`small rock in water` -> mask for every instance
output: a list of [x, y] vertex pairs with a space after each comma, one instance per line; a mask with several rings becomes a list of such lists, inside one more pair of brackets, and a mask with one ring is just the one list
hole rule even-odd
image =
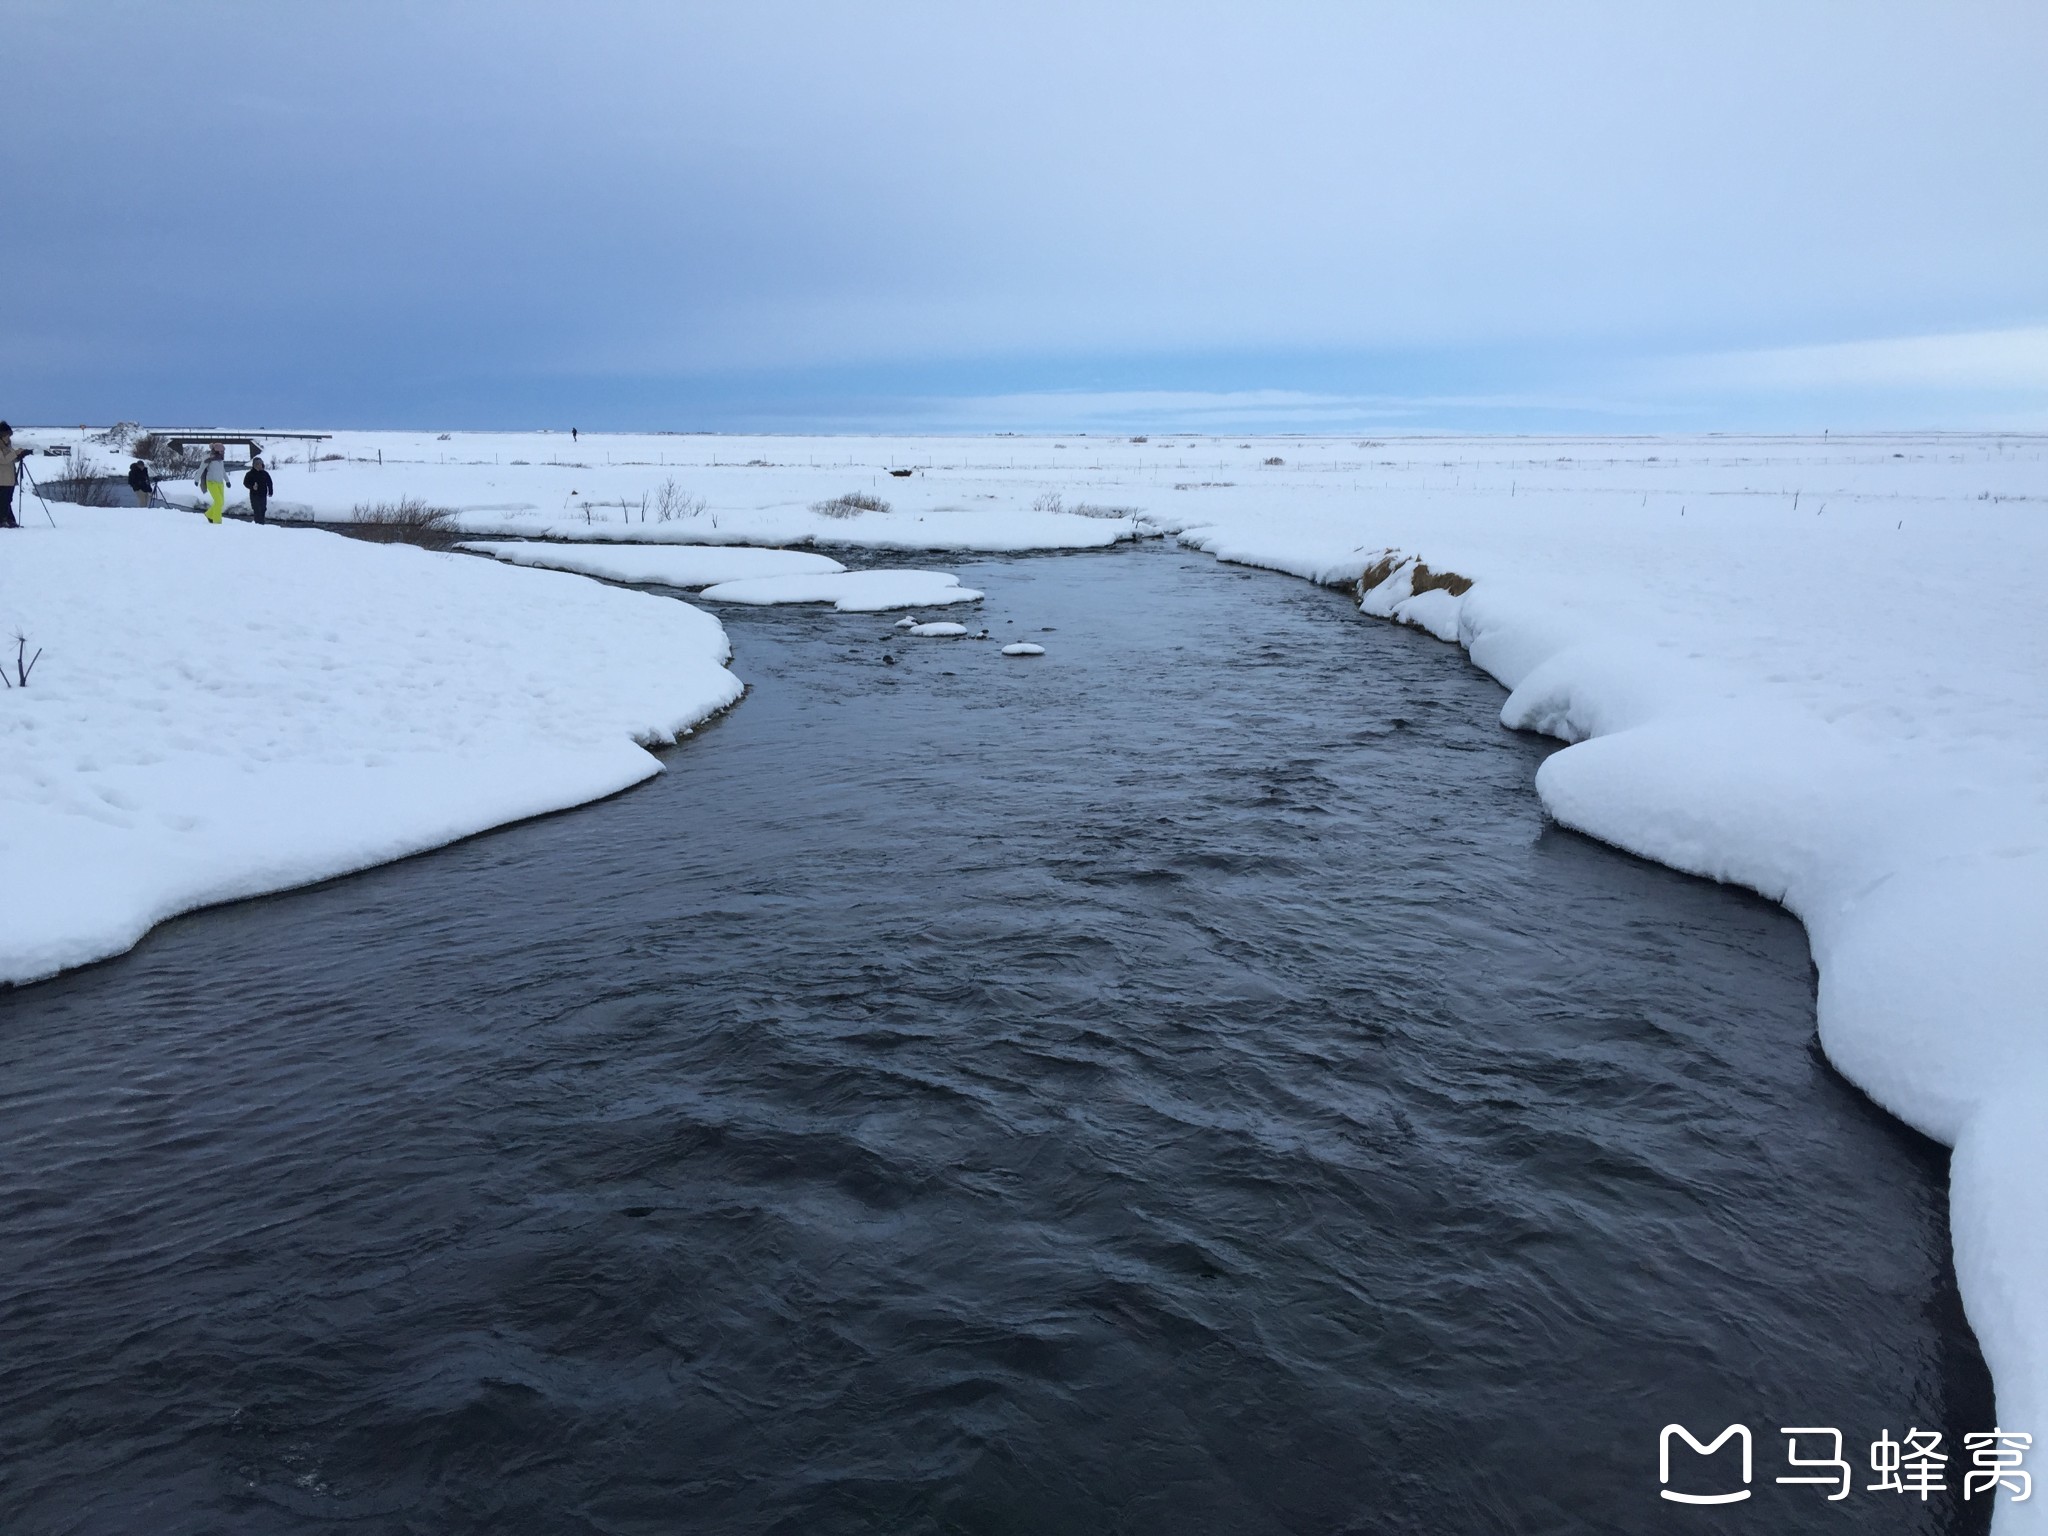
[[1023, 642], [1006, 644], [1001, 649], [1001, 655], [1020, 657], [1045, 655], [1045, 648], [1038, 644]]
[[947, 637], [962, 636], [967, 633], [965, 625], [959, 623], [942, 621], [916, 624], [910, 627], [907, 632], [910, 636], [923, 637]]
[[915, 616], [907, 614], [902, 618], [898, 620], [895, 627], [899, 629], [914, 627], [919, 622]]
[[885, 653], [882, 659], [885, 664], [892, 665], [896, 665], [896, 658], [891, 654]]

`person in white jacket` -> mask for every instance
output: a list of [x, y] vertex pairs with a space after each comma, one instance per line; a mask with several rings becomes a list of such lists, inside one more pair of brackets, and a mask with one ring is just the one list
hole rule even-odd
[[14, 447], [11, 424], [0, 420], [0, 528], [14, 528], [18, 526], [13, 507], [18, 475], [18, 461], [27, 455], [27, 450]]
[[207, 499], [204, 511], [209, 522], [218, 525], [222, 522], [227, 488], [227, 478], [224, 460], [224, 445], [217, 442], [209, 444], [208, 458], [198, 477], [199, 486]]

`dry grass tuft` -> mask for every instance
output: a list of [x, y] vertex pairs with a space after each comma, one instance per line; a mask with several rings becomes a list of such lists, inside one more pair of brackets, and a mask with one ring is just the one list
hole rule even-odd
[[1058, 513], [1107, 520], [1119, 520], [1135, 517], [1141, 509], [1134, 507], [1080, 503], [1069, 506], [1064, 504], [1062, 496], [1056, 492], [1048, 492], [1039, 496], [1033, 503], [1033, 509], [1042, 512]]
[[[39, 495], [44, 499], [96, 507], [110, 507], [117, 504], [116, 487], [126, 490], [120, 479], [106, 474], [88, 449], [78, 447], [66, 458], [64, 475], [40, 481]], [[29, 490], [25, 482], [20, 489]]]
[[1464, 594], [1473, 584], [1471, 579], [1451, 571], [1433, 572], [1426, 564], [1419, 562], [1415, 566], [1412, 582], [1412, 591], [1417, 594], [1430, 590], [1445, 590], [1455, 596]]
[[[1412, 565], [1411, 594], [1434, 590], [1445, 590], [1455, 596], [1464, 594], [1473, 584], [1470, 578], [1452, 571], [1434, 571], [1425, 563], [1417, 561]], [[1398, 552], [1388, 552], [1362, 572], [1357, 584], [1357, 593], [1362, 597], [1395, 575], [1411, 558]]]
[[1361, 598], [1389, 578], [1406, 560], [1405, 556], [1390, 552], [1366, 568], [1358, 579], [1357, 590]]
[[190, 447], [174, 449], [168, 439], [158, 432], [144, 433], [135, 439], [131, 446], [132, 453], [143, 458], [157, 478], [176, 478], [187, 474], [199, 464], [198, 455]]
[[888, 502], [871, 494], [854, 492], [813, 504], [811, 510], [819, 515], [832, 518], [852, 518], [864, 512], [886, 513], [891, 509]]
[[398, 501], [355, 505], [347, 532], [371, 542], [406, 543], [433, 550], [448, 550], [459, 540], [460, 534], [454, 525], [455, 514], [452, 509], [429, 506], [419, 497], [406, 497]]

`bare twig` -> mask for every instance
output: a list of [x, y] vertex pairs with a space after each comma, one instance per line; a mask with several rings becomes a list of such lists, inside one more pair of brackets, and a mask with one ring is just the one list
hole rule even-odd
[[33, 656], [24, 658], [26, 654], [26, 635], [17, 631], [15, 637], [17, 641], [17, 655], [14, 665], [14, 676], [10, 678], [5, 667], [0, 665], [0, 681], [9, 689], [28, 686], [33, 669], [43, 653], [41, 646]]

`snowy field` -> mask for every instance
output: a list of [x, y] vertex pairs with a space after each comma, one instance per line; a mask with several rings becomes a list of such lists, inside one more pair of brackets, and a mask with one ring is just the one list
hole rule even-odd
[[[1168, 532], [1226, 559], [1332, 584], [1374, 578], [1365, 605], [1457, 643], [1509, 690], [1502, 720], [1578, 744], [1548, 759], [1534, 786], [1554, 817], [1618, 847], [1780, 900], [1806, 923], [1820, 975], [1820, 1034], [1831, 1061], [1889, 1111], [1951, 1146], [1957, 1268], [2008, 1427], [2048, 1436], [2048, 1089], [2048, 605], [2048, 438], [2021, 435], [1816, 438], [756, 438], [338, 433], [312, 465], [289, 446], [273, 458], [280, 515], [336, 520], [407, 495], [450, 509], [467, 537], [636, 546], [575, 552], [580, 569], [664, 585], [657, 554], [696, 576], [719, 544], [943, 552], [1092, 548]], [[57, 509], [63, 531], [11, 535], [0, 570], [0, 625], [49, 648], [31, 689], [0, 696], [5, 854], [28, 917], [0, 935], [0, 974], [19, 979], [118, 948], [167, 911], [333, 872], [629, 783], [654, 765], [632, 740], [661, 738], [733, 697], [717, 627], [680, 603], [471, 557], [375, 549], [296, 529], [207, 528], [173, 515]], [[823, 593], [837, 575], [819, 565], [716, 577], [756, 592]], [[1999, 1507], [1999, 1531], [2048, 1529], [2045, 1498]], [[849, 493], [882, 499], [888, 510], [816, 510]]]

